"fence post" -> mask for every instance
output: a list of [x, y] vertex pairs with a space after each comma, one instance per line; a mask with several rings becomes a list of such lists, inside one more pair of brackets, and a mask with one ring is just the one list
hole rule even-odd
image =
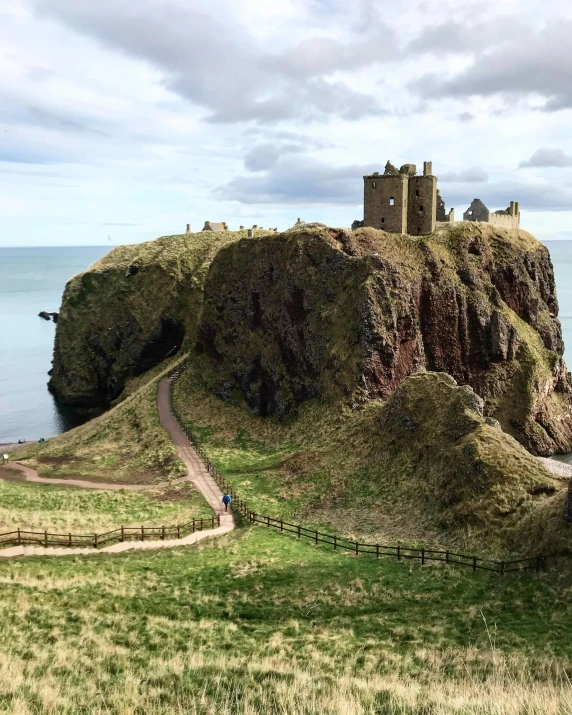
[[421, 562], [423, 566], [425, 562], [425, 552], [424, 548], [422, 549], [421, 550]]
[[503, 575], [504, 575], [505, 566], [505, 562], [504, 561], [500, 563], [500, 574]]
[[18, 544], [21, 545], [21, 537], [20, 528], [18, 528]]
[[376, 544], [376, 559], [380, 558], [379, 557], [379, 544]]
[[141, 529], [141, 540], [144, 541], [144, 527], [142, 524]]
[[445, 553], [446, 557], [446, 563], [449, 563], [449, 553], [448, 549]]
[[301, 536], [301, 528], [300, 523], [297, 527], [297, 533], [299, 539]]
[[125, 541], [124, 540], [124, 527], [122, 524], [121, 529], [121, 542]]
[[280, 531], [283, 532], [283, 519], [281, 516], [280, 525]]
[[220, 514], [217, 514], [216, 518], [217, 520], [217, 525], [220, 526]]
[[355, 544], [355, 554], [357, 558], [359, 551], [359, 542], [356, 541]]
[[69, 537], [69, 546], [71, 549], [72, 543], [72, 535], [70, 532]]
[[45, 547], [49, 546], [48, 545], [48, 535], [46, 530], [44, 535], [45, 537]]
[[162, 535], [161, 537], [163, 541], [165, 538], [165, 526], [162, 526]]
[[475, 555], [473, 558], [473, 572], [476, 572], [477, 568], [477, 558]]
[[315, 534], [315, 543], [317, 546], [318, 542], [318, 533], [316, 529]]
[[399, 561], [401, 560], [401, 556], [400, 545], [398, 545], [397, 548], [397, 560]]
[[194, 517], [192, 523], [193, 533], [194, 533], [196, 529], [195, 520], [195, 519]]
[[181, 535], [180, 524], [177, 524], [177, 538], [180, 539], [181, 537]]
[[97, 548], [98, 543], [97, 542], [97, 534], [94, 534], [93, 544], [94, 548]]
[[271, 517], [267, 516], [267, 526], [270, 527], [270, 518]]
[[203, 518], [201, 518], [200, 530], [202, 531], [203, 529]]
[[336, 550], [337, 546], [337, 538], [334, 534], [333, 541], [334, 550]]

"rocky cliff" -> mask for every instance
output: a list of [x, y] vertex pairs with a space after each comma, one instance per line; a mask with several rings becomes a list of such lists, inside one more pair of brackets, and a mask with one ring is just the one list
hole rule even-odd
[[71, 279], [66, 286], [56, 331], [53, 365], [49, 387], [62, 403], [84, 407], [107, 406], [120, 394], [129, 378], [142, 374], [179, 350], [185, 344], [193, 345], [203, 292], [203, 285], [210, 261], [221, 247], [241, 237], [240, 233], [223, 232], [189, 234], [164, 237], [148, 243], [117, 247], [87, 270]]
[[257, 413], [287, 419], [303, 401], [315, 398], [330, 400], [342, 399], [354, 404], [371, 398], [388, 398], [406, 376], [425, 369], [450, 373], [460, 385], [470, 385], [484, 400], [484, 414], [499, 420], [503, 428], [533, 452], [541, 454], [572, 450], [572, 385], [562, 358], [563, 348], [552, 265], [546, 248], [525, 231], [498, 229], [489, 225], [464, 222], [440, 227], [429, 237], [412, 238], [361, 227], [353, 232], [323, 228], [304, 229], [253, 240], [242, 240], [220, 249], [210, 268], [206, 282], [197, 345], [211, 389], [225, 399], [244, 399]]

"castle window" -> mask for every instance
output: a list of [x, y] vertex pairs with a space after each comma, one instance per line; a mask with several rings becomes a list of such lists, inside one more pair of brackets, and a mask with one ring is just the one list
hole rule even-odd
[[416, 190], [416, 197], [419, 197], [419, 190]]
[[389, 202], [390, 206], [394, 206], [395, 204], [395, 199], [394, 197], [390, 197], [390, 198]]
[[385, 221], [385, 220], [383, 217], [381, 220], [382, 225], [384, 223]]
[[372, 182], [372, 188], [375, 189], [376, 187], [376, 182]]
[[473, 215], [473, 211], [471, 209], [470, 211], [469, 209], [468, 213], [471, 217]]
[[424, 212], [423, 211], [423, 205], [421, 205], [419, 209], [420, 213]]

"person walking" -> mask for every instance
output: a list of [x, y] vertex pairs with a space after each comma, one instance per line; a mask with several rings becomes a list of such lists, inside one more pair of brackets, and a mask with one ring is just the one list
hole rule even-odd
[[228, 508], [229, 504], [233, 501], [230, 495], [226, 493], [222, 498], [222, 502], [225, 506], [225, 512], [228, 512]]

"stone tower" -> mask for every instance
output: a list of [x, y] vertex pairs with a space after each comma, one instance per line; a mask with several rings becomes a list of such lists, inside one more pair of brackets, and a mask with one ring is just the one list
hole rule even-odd
[[383, 176], [377, 172], [364, 178], [364, 226], [369, 226], [389, 232], [416, 235], [425, 235], [431, 233], [435, 230], [437, 202], [437, 177], [432, 175], [432, 162], [424, 162], [423, 176], [417, 176], [415, 164], [405, 164], [399, 170], [388, 161]]

